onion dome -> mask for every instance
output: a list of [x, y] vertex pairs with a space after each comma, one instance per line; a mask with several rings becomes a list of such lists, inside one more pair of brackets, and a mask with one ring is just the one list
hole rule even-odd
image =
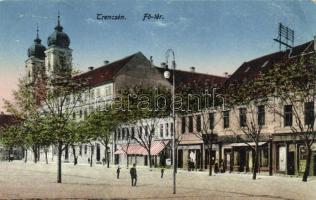
[[55, 31], [49, 36], [47, 42], [48, 46], [55, 46], [53, 45], [64, 48], [69, 48], [70, 42], [70, 40], [67, 34], [63, 32], [63, 28], [60, 24], [60, 17], [58, 14], [58, 23], [56, 27], [55, 26]]
[[39, 37], [38, 30], [38, 26], [37, 29], [37, 36], [35, 40], [34, 39], [34, 44], [30, 47], [28, 49], [28, 57], [34, 56], [35, 57], [40, 59], [44, 59], [45, 57], [45, 52], [46, 48], [45, 46], [41, 44], [41, 39]]

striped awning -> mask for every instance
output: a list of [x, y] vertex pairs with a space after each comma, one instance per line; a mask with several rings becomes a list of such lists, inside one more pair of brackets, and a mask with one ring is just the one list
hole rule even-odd
[[[170, 141], [154, 141], [151, 146], [151, 155], [158, 155], [166, 146], [169, 142]], [[146, 152], [146, 156], [148, 153], [149, 152]]]
[[[119, 149], [113, 153], [115, 154], [140, 155], [148, 155], [148, 151], [142, 146], [138, 144], [131, 144], [127, 145], [121, 145], [120, 149]], [[151, 155], [158, 155], [166, 146], [169, 142], [170, 141], [153, 141], [151, 145], [150, 151]]]

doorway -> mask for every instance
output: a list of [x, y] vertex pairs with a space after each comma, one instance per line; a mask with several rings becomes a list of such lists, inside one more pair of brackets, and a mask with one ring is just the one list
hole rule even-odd
[[180, 149], [178, 151], [178, 168], [183, 168], [183, 151], [184, 150]]
[[294, 156], [294, 152], [288, 152], [287, 163], [287, 174], [290, 175], [294, 175], [295, 173], [295, 165]]
[[284, 172], [286, 169], [286, 147], [282, 146], [280, 147], [279, 148], [279, 157], [278, 162], [279, 160], [278, 164], [279, 162], [279, 171]]

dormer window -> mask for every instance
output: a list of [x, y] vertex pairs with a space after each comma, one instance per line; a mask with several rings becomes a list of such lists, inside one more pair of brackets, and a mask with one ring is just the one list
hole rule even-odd
[[264, 68], [269, 62], [269, 60], [268, 60], [266, 61], [265, 61], [261, 67], [262, 68]]

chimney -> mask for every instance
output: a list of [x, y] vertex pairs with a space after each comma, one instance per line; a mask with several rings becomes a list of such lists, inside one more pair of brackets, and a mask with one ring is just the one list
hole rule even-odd
[[108, 65], [110, 62], [107, 60], [105, 60], [104, 63], [104, 65]]
[[95, 68], [92, 66], [88, 67], [89, 70], [91, 71]]
[[230, 76], [228, 72], [224, 72], [224, 76], [227, 78], [231, 77]]
[[168, 69], [168, 65], [164, 62], [161, 63], [161, 68]]
[[314, 37], [314, 51], [316, 51], [316, 34]]
[[190, 71], [193, 72], [195, 72], [195, 67], [193, 65], [191, 68], [190, 66]]

